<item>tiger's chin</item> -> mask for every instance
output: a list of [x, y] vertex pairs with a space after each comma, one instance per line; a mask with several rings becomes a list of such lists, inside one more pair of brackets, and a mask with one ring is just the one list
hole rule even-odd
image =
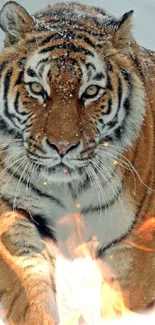
[[76, 168], [72, 169], [66, 166], [57, 166], [53, 168], [43, 169], [42, 170], [41, 177], [46, 181], [50, 183], [65, 183], [76, 182], [74, 181], [80, 182], [85, 179], [85, 174], [80, 168]]

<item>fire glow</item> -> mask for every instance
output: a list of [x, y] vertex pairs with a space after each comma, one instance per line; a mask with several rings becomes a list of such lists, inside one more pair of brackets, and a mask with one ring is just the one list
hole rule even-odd
[[[115, 276], [109, 265], [102, 260], [95, 258], [95, 250], [99, 244], [95, 235], [91, 239], [90, 243], [81, 242], [82, 235], [77, 245], [77, 232], [79, 232], [81, 216], [79, 215], [71, 220], [71, 216], [69, 214], [67, 224], [71, 226], [74, 220], [76, 224], [72, 228], [75, 232], [73, 237], [73, 232], [71, 231], [72, 235], [67, 240], [67, 242], [60, 243], [60, 250], [57, 256], [56, 265], [57, 302], [60, 319], [59, 325], [99, 325], [122, 324], [126, 325], [135, 321], [140, 321], [142, 324], [147, 321], [153, 325], [155, 321], [155, 312], [153, 311], [142, 314], [130, 311], [124, 304], [123, 294], [118, 280], [114, 281], [112, 280]], [[137, 231], [137, 236], [141, 236], [144, 235], [145, 241], [149, 229], [148, 241], [150, 240], [152, 232], [155, 230], [155, 218], [151, 218], [145, 222]], [[66, 257], [63, 253], [62, 246], [64, 250], [65, 245], [71, 248], [69, 252], [70, 258]], [[149, 249], [144, 245], [141, 246], [137, 245], [137, 249]], [[109, 259], [113, 259], [112, 254]], [[76, 225], [77, 220], [78, 220], [78, 224]]]
[[60, 320], [60, 324], [73, 325], [83, 324], [90, 325], [98, 325], [113, 319], [120, 319], [120, 317], [125, 317], [125, 315], [132, 315], [133, 313], [126, 309], [124, 304], [120, 286], [119, 285], [118, 281], [103, 280], [103, 273], [113, 276], [113, 272], [108, 265], [100, 260], [94, 259], [93, 255], [97, 242], [95, 242], [95, 246], [92, 242], [90, 247], [86, 244], [82, 244], [75, 249], [76, 258], [70, 260], [61, 254], [57, 257], [56, 268], [57, 302]]

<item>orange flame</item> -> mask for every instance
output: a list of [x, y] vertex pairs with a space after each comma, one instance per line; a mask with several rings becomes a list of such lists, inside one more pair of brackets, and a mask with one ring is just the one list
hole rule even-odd
[[[91, 269], [88, 264], [89, 271], [87, 274], [87, 282], [90, 276], [90, 281], [89, 285], [92, 290], [93, 295], [93, 289], [96, 282], [96, 277], [99, 276], [99, 281], [101, 285], [98, 293], [100, 297], [94, 297], [94, 300], [100, 301], [100, 309], [99, 314], [100, 324], [104, 323], [105, 321], [115, 319], [119, 319], [125, 315], [132, 315], [133, 313], [126, 308], [124, 303], [122, 291], [118, 281], [110, 281], [104, 279], [104, 274], [109, 274], [113, 275], [113, 270], [111, 270], [109, 265], [99, 259], [94, 259], [95, 254], [95, 250], [98, 244], [99, 243], [84, 243], [77, 247], [75, 254], [77, 259], [79, 256], [83, 258], [83, 270], [85, 264], [89, 263], [87, 257], [92, 257], [92, 264], [93, 262], [96, 269], [95, 278], [93, 284], [91, 274], [88, 273], [92, 273]], [[94, 322], [89, 323], [85, 321], [85, 314], [81, 312], [80, 307], [79, 310], [74, 310], [67, 313], [65, 317], [61, 320], [59, 325], [74, 325], [85, 324], [89, 325], [93, 324], [95, 325], [99, 325], [99, 323], [92, 323]], [[81, 280], [81, 290], [74, 294], [83, 294], [82, 285], [83, 282]], [[80, 273], [81, 264], [79, 264], [79, 270], [77, 270], [78, 264], [76, 264], [76, 270]], [[90, 311], [87, 307], [87, 300], [86, 303], [86, 310], [89, 314]], [[82, 299], [79, 296], [77, 300]], [[68, 292], [67, 294], [72, 294]], [[91, 291], [90, 289], [90, 295]]]
[[[95, 257], [96, 250], [99, 244], [96, 235], [92, 236], [91, 242], [87, 243], [84, 240], [84, 228], [82, 222], [83, 219], [81, 215], [75, 213], [74, 216], [72, 215], [67, 216], [66, 220], [68, 220], [68, 225], [72, 228], [67, 240], [63, 242], [63, 250], [65, 245], [66, 245], [72, 248], [70, 251], [71, 257], [75, 260], [79, 258], [83, 258], [83, 265], [88, 262], [88, 257], [91, 258], [95, 266], [98, 271], [95, 275], [101, 279], [101, 283], [99, 295], [100, 295], [100, 324], [105, 324], [105, 321], [117, 319], [122, 320], [126, 317], [133, 317], [139, 315], [130, 311], [125, 305], [124, 298], [123, 299], [124, 294], [118, 280], [112, 280], [117, 278], [114, 273], [114, 272], [107, 263], [100, 259]], [[153, 217], [145, 220], [135, 232], [135, 234], [140, 240], [138, 243], [133, 242], [130, 240], [125, 240], [123, 241], [138, 249], [148, 252], [152, 251], [152, 248], [140, 242], [142, 241], [146, 243], [149, 242], [153, 239], [153, 234], [155, 230], [155, 218]], [[85, 318], [79, 309], [68, 312], [65, 317], [61, 320], [59, 325], [67, 325], [90, 324], [85, 321]], [[112, 254], [109, 258], [112, 260], [114, 258]], [[106, 274], [110, 275], [108, 279], [106, 278]], [[125, 292], [125, 295], [128, 296], [128, 292]], [[61, 247], [62, 243], [60, 243], [60, 251], [62, 246]], [[79, 264], [79, 273], [81, 267]], [[94, 299], [98, 299], [97, 295]], [[93, 323], [91, 324], [99, 325], [99, 324]], [[78, 264], [76, 264], [76, 269], [78, 266]], [[89, 277], [89, 271], [88, 273], [88, 279]], [[79, 236], [78, 238], [77, 233]], [[82, 296], [82, 289], [81, 294]]]
[[[115, 317], [119, 317], [126, 313], [131, 313], [125, 306], [124, 304], [122, 292], [118, 281], [109, 281], [105, 279], [105, 274], [111, 274], [111, 278], [114, 277], [113, 271], [108, 264], [101, 260], [96, 258], [96, 250], [99, 245], [96, 235], [92, 237], [91, 242], [87, 243], [84, 240], [84, 227], [82, 222], [83, 218], [80, 214], [66, 215], [58, 224], [63, 224], [64, 229], [66, 226], [68, 229], [68, 237], [62, 242], [60, 241], [59, 245], [61, 257], [64, 258], [64, 264], [65, 262], [66, 254], [64, 254], [65, 250], [69, 252], [70, 256], [73, 260], [68, 266], [68, 274], [71, 274], [71, 277], [74, 276], [69, 268], [73, 267], [71, 263], [76, 264], [76, 271], [80, 274], [82, 267], [84, 272], [85, 267], [88, 267], [87, 272], [87, 278], [84, 283], [89, 285], [88, 292], [90, 291], [90, 295], [95, 294], [99, 296], [94, 297], [94, 302], [96, 299], [99, 303], [99, 308], [95, 311], [99, 313], [99, 320], [102, 322], [108, 319]], [[68, 325], [85, 324], [92, 325], [84, 321], [85, 317], [85, 313], [84, 308], [88, 311], [87, 301], [85, 301], [85, 307], [83, 307], [82, 314], [79, 306], [79, 310], [70, 310], [70, 306], [68, 306], [69, 310], [64, 318], [60, 320], [60, 325]], [[79, 281], [79, 286], [81, 285], [81, 290], [78, 290], [75, 294], [78, 301], [79, 301], [85, 293], [83, 293], [83, 275], [81, 272], [81, 284]], [[100, 287], [98, 291], [94, 291], [94, 286], [99, 284], [100, 282]], [[95, 279], [91, 276], [95, 269], [96, 270], [94, 274]], [[79, 259], [79, 261], [83, 261], [78, 264], [76, 261]], [[67, 295], [72, 295], [72, 292], [68, 292]], [[58, 304], [62, 302], [58, 298]], [[113, 255], [109, 257], [113, 260]], [[61, 270], [64, 269], [62, 263]], [[63, 287], [63, 297], [65, 296]], [[72, 281], [78, 281], [77, 278]], [[77, 295], [81, 295], [81, 297], [77, 297]], [[65, 306], [67, 304], [64, 300]], [[59, 289], [62, 290], [58, 285]], [[72, 286], [72, 283], [69, 284]]]

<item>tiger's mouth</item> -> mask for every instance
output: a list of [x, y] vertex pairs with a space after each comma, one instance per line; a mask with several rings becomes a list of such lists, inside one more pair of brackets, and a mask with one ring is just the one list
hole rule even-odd
[[76, 164], [76, 160], [74, 160], [75, 163], [73, 164], [66, 163], [62, 161], [51, 164], [51, 163], [46, 164], [38, 161], [37, 166], [37, 172], [38, 176], [45, 180], [46, 183], [46, 181], [51, 183], [54, 182], [67, 182], [78, 181], [83, 182], [86, 176], [85, 169], [81, 164], [78, 165], [78, 159]]
[[60, 157], [62, 156], [56, 157], [48, 157], [40, 156], [36, 154], [33, 154], [29, 152], [27, 152], [27, 156], [29, 160], [33, 163], [37, 163], [38, 166], [45, 168], [52, 171], [58, 169], [62, 170], [64, 169], [73, 170], [86, 166], [95, 155], [96, 154], [91, 152], [91, 154], [89, 155], [85, 155], [85, 157], [66, 157], [68, 156]]
[[71, 172], [75, 171], [76, 168], [75, 167], [73, 168], [70, 167], [62, 162], [54, 166], [50, 167], [46, 167], [49, 172], [54, 173], [59, 173], [57, 172], [66, 174], [69, 173], [73, 173]]
[[70, 175], [76, 172], [77, 171], [81, 170], [84, 168], [81, 166], [75, 166], [77, 165], [71, 166], [62, 162], [60, 163], [59, 163], [53, 166], [46, 166], [40, 165], [40, 169], [44, 169], [50, 173], [55, 174], [53, 173], [58, 173], [67, 175], [67, 174], [69, 175], [70, 173]]
[[50, 180], [50, 182], [55, 181], [69, 182], [74, 180], [78, 180], [81, 182], [82, 178], [84, 180], [87, 173], [86, 169], [95, 154], [95, 151], [89, 149], [89, 151], [87, 150], [83, 153], [76, 155], [64, 155], [63, 157], [59, 155], [54, 156], [39, 156], [38, 153], [33, 153], [28, 150], [27, 151], [27, 156], [29, 160], [33, 165], [37, 165], [37, 174], [46, 180]]

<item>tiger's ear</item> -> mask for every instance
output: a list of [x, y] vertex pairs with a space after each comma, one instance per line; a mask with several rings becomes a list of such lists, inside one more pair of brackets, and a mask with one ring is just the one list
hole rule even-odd
[[131, 38], [131, 34], [132, 20], [132, 16], [134, 12], [135, 11], [131, 10], [123, 15], [119, 20], [117, 20], [115, 27], [115, 32], [113, 36], [113, 41], [115, 44], [117, 48], [123, 47], [127, 44], [128, 44]]
[[24, 8], [17, 3], [13, 1], [10, 1], [5, 4], [0, 12], [0, 26], [5, 33], [6, 35], [5, 41], [5, 45], [8, 46], [13, 45], [13, 44], [18, 42], [19, 40], [24, 38], [26, 34], [34, 30], [35, 26], [34, 22], [32, 18]]

